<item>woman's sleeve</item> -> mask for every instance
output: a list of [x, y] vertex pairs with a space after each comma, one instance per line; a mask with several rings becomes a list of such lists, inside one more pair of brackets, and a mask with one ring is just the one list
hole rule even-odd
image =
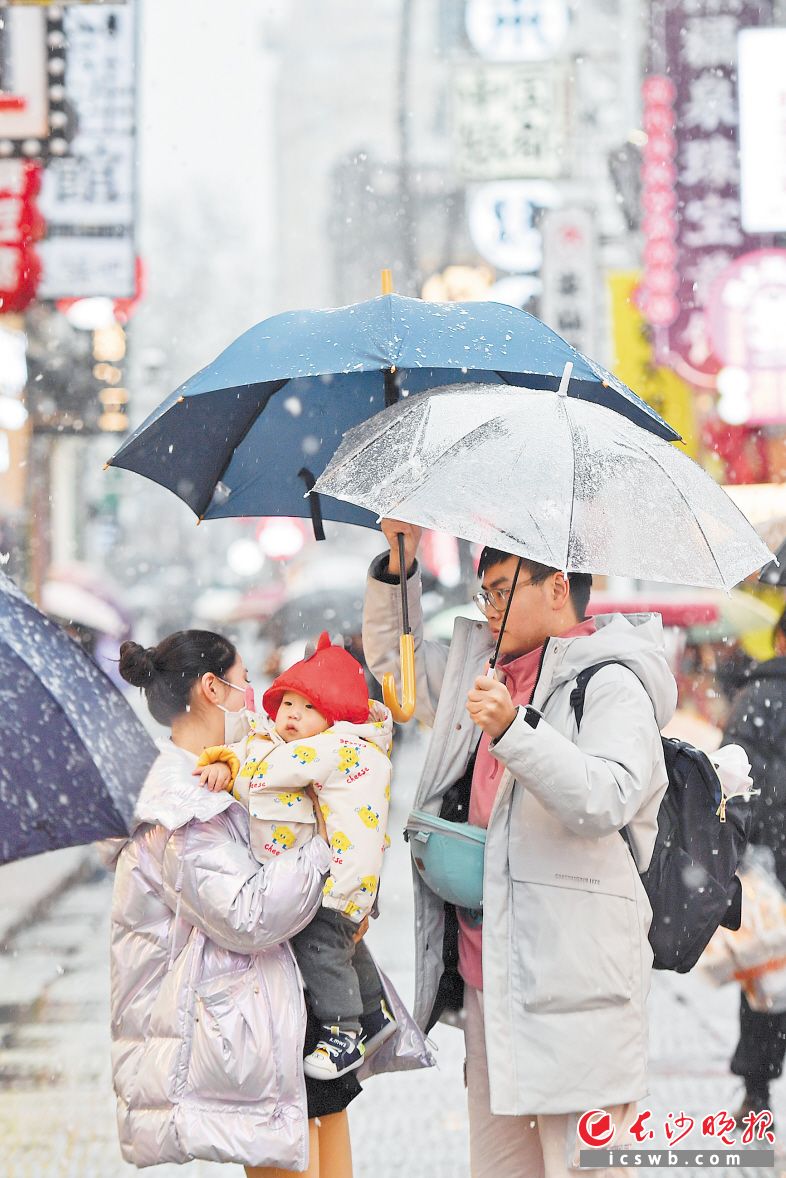
[[174, 832], [168, 841], [162, 867], [164, 894], [167, 904], [219, 945], [233, 952], [252, 953], [289, 939], [307, 925], [320, 907], [324, 883], [331, 861], [329, 848], [321, 837], [316, 836], [299, 849], [284, 853], [273, 861], [262, 865], [254, 858], [248, 845], [239, 839], [231, 821], [225, 812], [206, 822], [192, 822]]

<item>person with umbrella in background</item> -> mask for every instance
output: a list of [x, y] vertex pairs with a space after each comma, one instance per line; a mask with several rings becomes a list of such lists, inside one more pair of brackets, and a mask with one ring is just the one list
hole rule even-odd
[[[465, 781], [471, 823], [488, 827], [482, 926], [462, 917], [456, 931], [443, 924], [441, 902], [417, 895], [418, 982], [415, 1015], [421, 1025], [432, 1027], [449, 1002], [464, 1008], [472, 1178], [562, 1178], [575, 1162], [577, 1117], [588, 1109], [606, 1109], [618, 1132], [633, 1119], [636, 1101], [646, 1094], [647, 995], [652, 956], [647, 938], [650, 908], [620, 829], [627, 825], [638, 869], [647, 868], [657, 830], [657, 811], [668, 781], [658, 729], [672, 717], [677, 689], [665, 657], [659, 618], [585, 617], [592, 579], [523, 560], [514, 593], [518, 557], [486, 547], [481, 557], [478, 601], [488, 623], [459, 623], [450, 649], [423, 641], [419, 615], [418, 527], [383, 519], [391, 553], [372, 564], [367, 593], [364, 641], [375, 674], [390, 670], [396, 653], [400, 567], [397, 534], [403, 534], [409, 604], [418, 660], [418, 716], [434, 728], [425, 770]], [[569, 699], [580, 670], [613, 659], [589, 684], [580, 736]], [[500, 650], [503, 681], [483, 675], [507, 609], [507, 620]]]
[[[735, 697], [722, 742], [741, 745], [751, 762], [753, 778], [759, 792], [752, 816], [751, 842], [770, 847], [774, 856], [776, 874], [781, 884], [786, 888], [786, 614], [784, 610], [773, 630], [775, 657], [759, 663], [749, 670], [746, 683]], [[754, 1012], [741, 992], [740, 1015], [740, 1037], [731, 1062], [731, 1072], [744, 1078], [745, 1092], [737, 1119], [752, 1111], [771, 1109], [769, 1083], [781, 1075], [786, 1054], [786, 1013]]]

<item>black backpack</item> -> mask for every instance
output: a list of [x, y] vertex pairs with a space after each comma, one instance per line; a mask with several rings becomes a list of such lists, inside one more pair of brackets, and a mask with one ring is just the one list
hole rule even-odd
[[[686, 973], [693, 968], [719, 925], [733, 930], [740, 928], [742, 891], [736, 871], [749, 837], [750, 807], [733, 803], [725, 810], [725, 822], [716, 814], [722, 799], [719, 780], [706, 754], [686, 742], [662, 737], [668, 782], [658, 813], [658, 833], [649, 867], [640, 876], [654, 913], [648, 937], [654, 954], [654, 968]], [[569, 700], [580, 728], [587, 682], [604, 666], [623, 664], [606, 661], [580, 672]], [[624, 827], [620, 832], [630, 847], [628, 832]]]

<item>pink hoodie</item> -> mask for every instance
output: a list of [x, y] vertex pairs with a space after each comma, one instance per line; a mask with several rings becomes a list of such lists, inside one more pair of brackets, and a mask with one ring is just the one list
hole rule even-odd
[[[470, 824], [487, 828], [503, 771], [502, 763], [490, 752], [490, 738], [484, 732], [479, 743], [472, 780], [468, 820]], [[542, 651], [542, 647], [499, 665], [514, 704], [525, 705], [530, 701], [535, 686]], [[465, 983], [479, 990], [483, 989], [482, 964], [482, 924], [472, 925], [459, 914], [459, 971]], [[589, 617], [559, 637], [568, 638], [592, 635], [596, 630], [594, 618]]]

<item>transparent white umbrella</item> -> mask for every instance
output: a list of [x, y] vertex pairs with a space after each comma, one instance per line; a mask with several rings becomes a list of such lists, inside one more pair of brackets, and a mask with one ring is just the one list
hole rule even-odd
[[560, 569], [727, 589], [772, 559], [772, 554], [735, 504], [704, 470], [673, 446], [604, 407], [553, 392], [464, 384], [405, 399], [350, 430], [313, 490], [403, 521], [446, 532]]

